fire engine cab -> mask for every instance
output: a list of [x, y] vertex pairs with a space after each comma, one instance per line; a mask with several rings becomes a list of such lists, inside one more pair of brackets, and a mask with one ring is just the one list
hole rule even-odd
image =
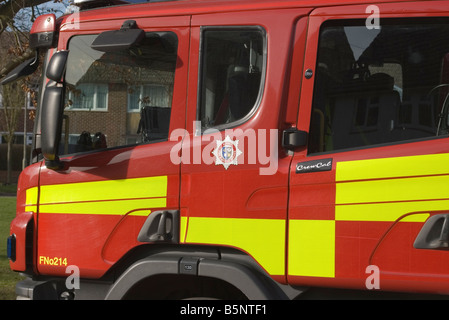
[[[228, 299], [295, 299], [324, 288], [433, 294], [449, 294], [449, 8], [449, 1], [355, 0], [340, 1], [322, 0], [182, 0], [141, 3], [81, 1], [80, 11], [57, 18], [51, 13], [35, 19], [29, 40], [43, 66], [34, 136], [32, 164], [21, 173], [17, 194], [17, 215], [11, 224], [8, 248], [11, 269], [28, 276], [15, 287], [20, 299], [179, 299], [201, 297]], [[34, 61], [24, 63], [9, 79], [19, 77]], [[75, 275], [79, 277], [78, 286], [66, 280]]]

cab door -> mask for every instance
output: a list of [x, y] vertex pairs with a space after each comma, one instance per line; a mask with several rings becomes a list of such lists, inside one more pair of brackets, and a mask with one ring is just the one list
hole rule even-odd
[[82, 277], [97, 278], [101, 276], [128, 251], [142, 243], [137, 238], [147, 218], [162, 211], [179, 212], [179, 164], [171, 162], [170, 153], [176, 142], [169, 141], [169, 136], [174, 129], [184, 127], [186, 81], [189, 56], [189, 17], [172, 17], [165, 19], [136, 19], [137, 26], [145, 31], [145, 36], [138, 48], [133, 47], [117, 52], [104, 52], [92, 49], [90, 45], [101, 31], [121, 29], [122, 20], [105, 20], [99, 26], [96, 22], [80, 23], [80, 28], [75, 30], [63, 28], [60, 33], [59, 48], [70, 50], [64, 82], [66, 88], [64, 120], [59, 151], [64, 168], [60, 170], [52, 170], [43, 166], [40, 175], [38, 222], [37, 269], [42, 274], [55, 274], [64, 275], [67, 265], [77, 265]]
[[[447, 76], [446, 57], [449, 50], [447, 39], [449, 6], [446, 2], [425, 3], [382, 4], [347, 6], [317, 9], [310, 16], [302, 85], [298, 121], [298, 129], [309, 132], [308, 147], [294, 153], [290, 174], [288, 241], [288, 282], [294, 284], [392, 290], [433, 291], [447, 290], [449, 285], [446, 268], [449, 256], [446, 250], [447, 235], [443, 226], [449, 207], [449, 194], [446, 187], [449, 176], [447, 162], [449, 151], [447, 119]], [[427, 238], [429, 242], [420, 244], [418, 240]]]
[[[247, 254], [277, 281], [285, 282], [285, 251], [288, 184], [288, 174], [291, 158], [280, 146], [280, 132], [291, 124], [286, 122], [287, 96], [291, 50], [298, 48], [303, 29], [297, 29], [297, 19], [305, 15], [307, 10], [271, 10], [214, 14], [193, 16], [191, 49], [192, 67], [189, 76], [189, 96], [187, 120], [187, 132], [182, 144], [181, 183], [181, 242], [188, 244], [204, 244], [231, 248]], [[196, 67], [194, 61], [200, 61]]]

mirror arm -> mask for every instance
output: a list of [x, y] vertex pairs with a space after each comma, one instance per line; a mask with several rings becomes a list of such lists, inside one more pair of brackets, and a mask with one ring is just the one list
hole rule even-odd
[[17, 66], [11, 71], [2, 79], [0, 83], [1, 85], [5, 85], [21, 78], [29, 75], [33, 73], [37, 70], [39, 63], [39, 55], [38, 50], [35, 50], [35, 54], [33, 58], [28, 59]]
[[68, 169], [67, 168], [66, 163], [62, 161], [61, 161], [57, 156], [55, 160], [45, 160], [45, 166], [49, 169], [56, 171], [60, 171]]

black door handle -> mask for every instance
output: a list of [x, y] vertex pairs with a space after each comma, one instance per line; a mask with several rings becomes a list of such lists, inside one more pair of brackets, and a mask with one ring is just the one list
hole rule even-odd
[[419, 249], [449, 250], [449, 214], [439, 214], [431, 217], [427, 220], [422, 228], [419, 233], [414, 243], [414, 248]]
[[161, 242], [178, 243], [179, 241], [180, 219], [178, 210], [166, 210], [160, 211], [152, 212], [148, 217], [141, 229], [138, 236], [137, 240], [140, 242]]

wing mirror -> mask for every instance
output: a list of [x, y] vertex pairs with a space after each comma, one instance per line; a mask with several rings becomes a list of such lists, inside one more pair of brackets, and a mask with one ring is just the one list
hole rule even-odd
[[38, 53], [36, 51], [35, 57], [27, 60], [22, 63], [11, 71], [5, 76], [0, 83], [1, 85], [5, 85], [21, 78], [29, 75], [35, 72], [38, 67], [39, 63]]

